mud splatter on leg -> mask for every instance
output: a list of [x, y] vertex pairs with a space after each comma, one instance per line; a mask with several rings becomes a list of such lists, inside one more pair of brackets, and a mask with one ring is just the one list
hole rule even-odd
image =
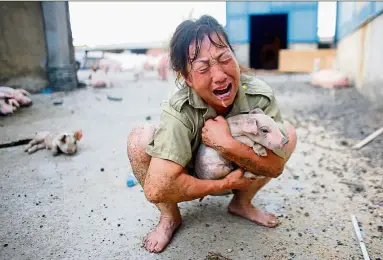
[[[159, 203], [155, 205], [160, 210], [161, 214], [159, 223], [154, 230], [151, 231], [146, 237], [143, 242], [143, 246], [149, 251], [158, 253], [164, 250], [170, 241], [177, 228], [181, 225], [182, 219], [177, 203]], [[135, 175], [142, 187], [144, 187], [146, 175], [150, 164], [151, 157], [146, 153], [145, 149], [147, 145], [153, 138], [155, 131], [155, 126], [138, 126], [132, 130], [131, 134], [128, 136], [127, 149], [128, 155], [134, 175]]]

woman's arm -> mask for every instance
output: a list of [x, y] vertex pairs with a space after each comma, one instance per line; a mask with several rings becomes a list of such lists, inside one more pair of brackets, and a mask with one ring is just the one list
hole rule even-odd
[[238, 141], [233, 138], [229, 138], [222, 146], [216, 148], [219, 153], [223, 157], [233, 162], [243, 169], [247, 171], [251, 172], [256, 175], [274, 178], [276, 178], [283, 172], [285, 161], [283, 158], [277, 155], [272, 151], [265, 148], [267, 152], [267, 156], [259, 156], [254, 153], [253, 149], [246, 145]]
[[215, 193], [231, 189], [240, 189], [250, 184], [251, 180], [243, 177], [243, 170], [239, 169], [227, 175], [224, 179], [216, 180], [202, 180], [189, 175], [185, 169], [180, 165], [171, 161], [153, 157], [150, 164], [144, 185], [144, 192], [148, 200], [153, 203], [175, 203], [197, 199]]
[[232, 137], [227, 121], [222, 116], [218, 116], [213, 120], [208, 120], [205, 124], [205, 126], [202, 132], [202, 138], [204, 143], [218, 151], [220, 155], [236, 164], [243, 169], [251, 172], [256, 175], [275, 178], [279, 176], [283, 172], [285, 161], [286, 160], [266, 148], [267, 156], [259, 156], [254, 153], [253, 149], [246, 145], [239, 142]]

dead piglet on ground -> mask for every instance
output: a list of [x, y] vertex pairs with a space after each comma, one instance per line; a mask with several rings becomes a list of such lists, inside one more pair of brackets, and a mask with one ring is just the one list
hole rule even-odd
[[[280, 131], [276, 122], [270, 117], [265, 114], [262, 110], [257, 108], [249, 112], [249, 114], [242, 114], [228, 118], [227, 120], [232, 136], [241, 143], [253, 148], [254, 152], [260, 156], [266, 156], [267, 154], [265, 147], [271, 150], [282, 148], [287, 142], [287, 140]], [[203, 179], [221, 179], [234, 170], [234, 166], [232, 162], [221, 157], [217, 151], [210, 147], [201, 144], [196, 155], [195, 166], [195, 170], [198, 178]], [[244, 176], [248, 178], [257, 178], [257, 176], [249, 172], [245, 172]]]
[[57, 155], [61, 152], [65, 154], [72, 154], [76, 153], [77, 149], [77, 141], [81, 140], [82, 136], [82, 131], [80, 130], [73, 133], [56, 133], [42, 132], [36, 135], [34, 139], [29, 143], [25, 149], [25, 152], [28, 152], [30, 154], [38, 150], [46, 148], [46, 149], [51, 150], [53, 155]]
[[91, 85], [95, 88], [104, 88], [113, 87], [114, 85], [110, 78], [107, 74], [107, 69], [102, 69], [104, 70], [98, 69], [97, 70], [93, 70], [92, 74], [90, 76]]
[[0, 92], [0, 115], [7, 115], [11, 114], [17, 110], [20, 106], [18, 102], [10, 95], [9, 94]]
[[32, 101], [29, 96], [30, 96], [30, 93], [27, 91], [23, 89], [15, 89], [8, 87], [4, 86], [0, 86], [0, 93], [3, 93], [7, 95], [11, 98], [17, 101], [17, 103], [21, 106], [28, 106], [32, 105]]

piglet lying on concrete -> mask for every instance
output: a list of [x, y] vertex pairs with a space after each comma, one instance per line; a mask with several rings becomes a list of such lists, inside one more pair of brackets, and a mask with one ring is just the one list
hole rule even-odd
[[21, 106], [28, 106], [32, 105], [32, 101], [30, 98], [30, 94], [29, 92], [25, 90], [20, 88], [18, 89], [16, 89], [4, 86], [0, 86], [0, 93], [3, 93], [9, 96], [13, 99], [17, 101], [17, 103]]
[[7, 115], [11, 114], [19, 108], [19, 103], [10, 95], [9, 94], [0, 92], [0, 115]]
[[[242, 114], [231, 117], [227, 119], [232, 136], [240, 142], [250, 147], [252, 147], [255, 153], [260, 156], [266, 156], [267, 154], [265, 147], [271, 150], [282, 148], [288, 141], [282, 134], [278, 127], [277, 123], [270, 117], [265, 114], [261, 109], [257, 108], [249, 112], [249, 114]], [[210, 179], [210, 180], [223, 178], [232, 171], [234, 170], [234, 166], [232, 162], [220, 156], [218, 152], [212, 148], [201, 144], [197, 152], [195, 163], [195, 171], [198, 178], [203, 179]], [[257, 176], [249, 172], [245, 172], [244, 176], [247, 178], [257, 178]]]
[[51, 151], [54, 156], [58, 155], [60, 152], [66, 154], [72, 154], [76, 153], [77, 149], [77, 143], [82, 137], [82, 131], [80, 130], [73, 133], [56, 133], [44, 132], [38, 133], [30, 143], [26, 146], [25, 151], [29, 153], [29, 154], [33, 153], [38, 150], [46, 148]]

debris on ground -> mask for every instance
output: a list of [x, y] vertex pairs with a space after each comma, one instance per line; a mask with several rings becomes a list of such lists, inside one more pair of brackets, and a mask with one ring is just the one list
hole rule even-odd
[[357, 238], [358, 241], [361, 248], [362, 253], [364, 258], [364, 260], [370, 260], [365, 243], [364, 243], [362, 235], [360, 231], [361, 231], [357, 220], [355, 215], [352, 215], [351, 217], [354, 228]]
[[51, 94], [53, 92], [51, 88], [45, 88], [41, 90], [40, 93], [43, 94]]
[[132, 187], [136, 185], [138, 182], [138, 181], [134, 175], [135, 174], [131, 173], [129, 175], [126, 183], [128, 187]]
[[361, 148], [370, 142], [381, 134], [383, 133], [383, 127], [379, 128], [379, 129], [375, 131], [360, 142], [353, 146], [353, 149], [359, 149]]
[[60, 100], [54, 100], [53, 103], [55, 105], [62, 105], [63, 104], [63, 100], [59, 99]]
[[115, 96], [109, 95], [106, 97], [110, 100], [115, 101], [122, 101], [123, 98], [118, 96]]
[[359, 184], [351, 182], [345, 181], [340, 181], [340, 183], [345, 184], [349, 186], [353, 187], [353, 191], [356, 192], [361, 192], [365, 190], [365, 188], [363, 184]]
[[347, 141], [343, 140], [341, 142], [342, 147], [343, 146], [348, 146], [349, 145]]
[[205, 259], [206, 260], [232, 260], [228, 258], [223, 256], [219, 253], [209, 252]]

